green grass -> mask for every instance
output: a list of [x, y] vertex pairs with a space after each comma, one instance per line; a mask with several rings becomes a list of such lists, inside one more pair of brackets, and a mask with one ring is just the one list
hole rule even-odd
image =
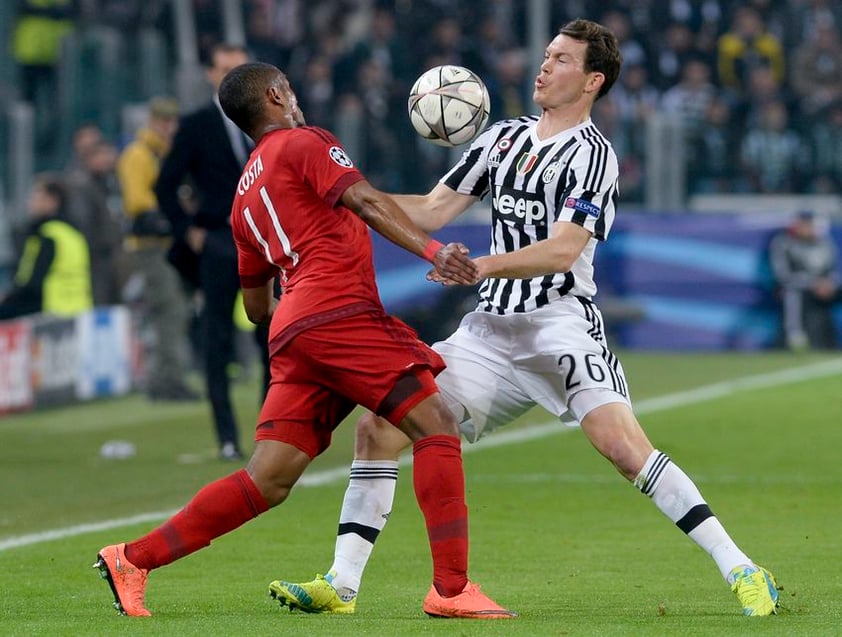
[[[110, 607], [110, 591], [90, 567], [100, 545], [135, 538], [158, 522], [148, 522], [0, 550], [0, 635], [385, 635], [599, 636], [606, 635], [838, 635], [842, 629], [841, 512], [842, 393], [839, 374], [747, 390], [685, 406], [648, 410], [641, 418], [652, 440], [693, 477], [736, 542], [753, 558], [773, 570], [782, 586], [783, 611], [775, 618], [745, 618], [711, 560], [600, 458], [577, 430], [504, 446], [471, 449], [465, 456], [468, 501], [471, 514], [471, 574], [490, 594], [522, 615], [513, 622], [432, 621], [420, 611], [420, 601], [429, 586], [431, 568], [422, 521], [413, 497], [409, 470], [401, 472], [394, 514], [375, 549], [354, 617], [310, 616], [278, 609], [268, 597], [266, 584], [274, 578], [307, 579], [329, 567], [344, 478], [326, 486], [297, 488], [286, 504], [214, 543], [212, 547], [152, 574], [146, 600], [156, 616], [146, 619], [118, 617]], [[166, 407], [131, 398], [0, 418], [0, 541], [43, 531], [179, 508], [203, 483], [229, 473], [233, 466], [216, 460], [207, 404]], [[622, 357], [636, 401], [752, 375], [834, 359], [819, 356], [763, 355], [626, 355]], [[353, 427], [346, 424], [336, 433], [334, 445], [307, 473], [348, 465], [351, 457]], [[245, 439], [249, 438], [257, 407], [257, 389], [241, 384], [235, 394]], [[137, 447], [137, 456], [121, 461], [100, 459], [99, 446], [113, 439], [131, 440]], [[508, 430], [550, 420], [536, 409]]]

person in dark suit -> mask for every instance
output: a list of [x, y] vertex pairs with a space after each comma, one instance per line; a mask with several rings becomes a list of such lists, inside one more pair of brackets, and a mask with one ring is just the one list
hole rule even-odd
[[[236, 251], [229, 219], [233, 199], [242, 168], [248, 158], [253, 143], [223, 114], [216, 93], [223, 78], [231, 69], [249, 61], [249, 55], [243, 47], [220, 43], [211, 52], [207, 76], [214, 89], [213, 99], [209, 104], [182, 118], [170, 151], [163, 161], [155, 189], [161, 211], [169, 220], [173, 230], [174, 240], [168, 257], [185, 280], [199, 289], [204, 297], [204, 306], [201, 317], [201, 347], [208, 395], [210, 399], [222, 460], [242, 460], [237, 426], [230, 398], [230, 381], [227, 368], [233, 357], [235, 346], [234, 308], [239, 288]], [[260, 348], [263, 365], [264, 389], [268, 386], [268, 347], [266, 326], [259, 326], [254, 332]], [[196, 212], [189, 214], [182, 205], [179, 190], [189, 177], [198, 199]]]

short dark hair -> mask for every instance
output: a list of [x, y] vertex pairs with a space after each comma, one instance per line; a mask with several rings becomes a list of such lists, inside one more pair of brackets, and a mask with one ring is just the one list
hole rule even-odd
[[33, 179], [33, 187], [42, 189], [44, 192], [55, 200], [57, 204], [57, 211], [62, 212], [66, 210], [69, 195], [67, 186], [63, 177], [58, 172], [43, 172], [35, 175]]
[[558, 32], [578, 41], [588, 43], [584, 64], [584, 72], [598, 72], [603, 74], [605, 79], [596, 99], [598, 99], [608, 93], [618, 77], [622, 63], [622, 57], [620, 53], [617, 38], [610, 30], [598, 23], [583, 19], [575, 19], [563, 25]]
[[218, 93], [220, 104], [226, 116], [230, 119], [243, 131], [250, 134], [259, 122], [263, 111], [263, 97], [266, 91], [270, 86], [275, 85], [280, 89], [280, 80], [283, 76], [282, 72], [276, 67], [270, 64], [259, 62], [251, 62], [239, 66], [231, 70], [223, 79], [220, 85]]

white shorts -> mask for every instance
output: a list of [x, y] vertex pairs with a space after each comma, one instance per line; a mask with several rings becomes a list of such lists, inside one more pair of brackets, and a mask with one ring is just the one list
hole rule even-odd
[[461, 422], [462, 433], [469, 442], [474, 442], [490, 431], [507, 424], [538, 404], [568, 424], [575, 425], [596, 407], [619, 401], [631, 406], [627, 383], [620, 362], [607, 346], [601, 313], [592, 302], [574, 297], [565, 297], [533, 312], [505, 315], [476, 311], [466, 314], [454, 335], [432, 346], [445, 360], [447, 367], [436, 379], [443, 397]]

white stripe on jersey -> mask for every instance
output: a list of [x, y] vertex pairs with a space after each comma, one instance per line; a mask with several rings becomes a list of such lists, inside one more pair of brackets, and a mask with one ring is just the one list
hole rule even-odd
[[266, 187], [262, 186], [259, 191], [262, 199], [272, 221], [274, 229], [284, 251], [285, 255], [291, 259], [293, 267], [297, 265], [299, 258], [298, 252], [293, 250], [288, 236], [283, 229], [280, 223], [275, 207], [268, 194]]
[[480, 135], [441, 181], [458, 192], [480, 197], [491, 194], [492, 227], [490, 254], [510, 252], [548, 238], [553, 224], [558, 221], [572, 222], [589, 230], [593, 236], [569, 272], [526, 279], [488, 279], [479, 287], [480, 303], [478, 309], [501, 314], [534, 310], [568, 294], [590, 298], [596, 293], [592, 263], [597, 241], [607, 238], [614, 218], [618, 193], [618, 166], [616, 156], [610, 143], [589, 120], [545, 140], [540, 140], [535, 132], [538, 117], [523, 117], [496, 123]]
[[244, 216], [254, 236], [263, 249], [265, 256], [270, 263], [273, 263], [270, 249], [267, 241], [261, 234], [251, 214], [249, 207], [245, 207], [243, 211]]

